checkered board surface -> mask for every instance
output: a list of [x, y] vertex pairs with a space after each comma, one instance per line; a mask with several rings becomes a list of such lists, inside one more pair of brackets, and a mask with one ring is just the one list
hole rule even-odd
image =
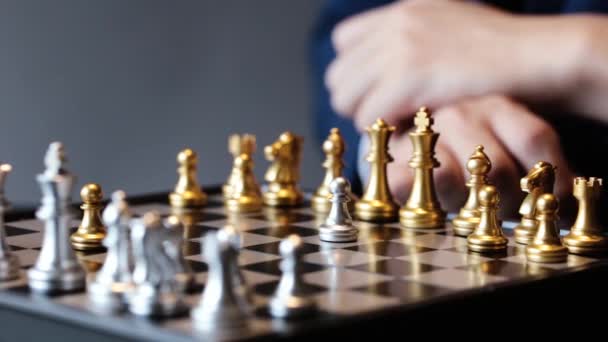
[[[267, 315], [265, 305], [275, 289], [280, 278], [278, 245], [282, 238], [294, 233], [300, 235], [304, 241], [303, 277], [306, 282], [308, 294], [318, 299], [320, 313], [304, 322], [315, 325], [358, 315], [436, 299], [480, 288], [520, 283], [521, 280], [548, 277], [564, 272], [574, 272], [604, 260], [570, 255], [566, 264], [532, 265], [526, 263], [523, 249], [512, 240], [512, 224], [506, 223], [505, 234], [511, 238], [507, 253], [499, 256], [483, 256], [467, 253], [466, 238], [453, 236], [449, 222], [445, 229], [429, 231], [404, 229], [397, 224], [371, 225], [357, 222], [360, 232], [358, 241], [350, 243], [324, 243], [319, 240], [317, 228], [319, 221], [306, 206], [270, 218], [267, 212], [228, 218], [218, 196], [213, 196], [200, 222], [186, 234], [191, 237], [186, 241], [185, 254], [196, 275], [198, 289], [187, 295], [187, 303], [193, 306], [197, 304], [207, 276], [207, 267], [200, 254], [203, 235], [231, 223], [242, 233], [243, 247], [239, 257], [239, 262], [247, 283], [255, 293], [256, 312], [247, 331], [238, 333], [238, 338], [274, 335], [297, 331], [304, 323], [290, 322], [279, 324]], [[198, 334], [188, 316], [157, 321], [142, 321], [131, 316], [127, 313], [113, 316], [100, 316], [91, 310], [84, 292], [42, 298], [29, 293], [24, 274], [20, 280], [4, 284], [0, 297], [10, 295], [31, 302], [30, 308], [43, 307], [53, 315], [62, 315], [106, 329], [147, 337], [156, 334], [180, 338], [188, 338]], [[32, 219], [6, 222], [7, 240], [25, 270], [34, 264], [39, 253], [43, 234], [42, 222]], [[101, 267], [105, 257], [104, 253], [77, 255], [90, 273]], [[136, 216], [153, 209], [167, 216], [171, 210], [166, 203], [150, 203], [131, 206]], [[75, 220], [73, 227], [80, 223]]]

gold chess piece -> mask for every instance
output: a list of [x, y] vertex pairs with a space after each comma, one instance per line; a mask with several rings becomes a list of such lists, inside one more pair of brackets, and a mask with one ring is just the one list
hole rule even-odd
[[497, 217], [497, 213], [499, 205], [499, 194], [495, 186], [489, 185], [481, 186], [478, 196], [480, 215], [480, 220], [479, 224], [471, 234], [467, 237], [468, 249], [474, 252], [485, 253], [496, 253], [506, 251], [508, 240], [503, 233], [500, 222]]
[[426, 108], [422, 106], [417, 113], [414, 122], [416, 127], [415, 131], [408, 133], [413, 144], [414, 153], [409, 162], [409, 166], [414, 169], [414, 177], [413, 184], [409, 199], [399, 212], [401, 224], [405, 227], [410, 228], [439, 228], [444, 226], [446, 214], [441, 208], [435, 190], [433, 176], [433, 169], [441, 165], [434, 156], [434, 150], [439, 134], [435, 132], [431, 129], [433, 122], [431, 115], [427, 112]]
[[387, 180], [387, 172], [386, 168], [388, 163], [393, 161], [393, 157], [389, 154], [388, 147], [388, 142], [391, 135], [395, 130], [395, 126], [389, 126], [383, 119], [377, 119], [374, 124], [366, 129], [369, 135], [371, 143], [370, 150], [366, 159], [371, 165], [371, 170], [369, 179], [366, 190], [362, 198], [355, 203], [354, 215], [356, 219], [363, 221], [376, 222], [388, 222], [396, 220], [398, 212], [398, 205], [394, 200], [389, 188]]
[[487, 176], [491, 169], [492, 165], [490, 160], [484, 152], [484, 147], [479, 144], [467, 162], [466, 167], [471, 176], [465, 185], [470, 189], [467, 201], [460, 211], [458, 216], [452, 220], [454, 234], [461, 236], [467, 236], [471, 234], [480, 222], [480, 217], [478, 193], [482, 186], [489, 184]]
[[74, 249], [82, 251], [94, 250], [102, 248], [102, 242], [106, 235], [106, 228], [102, 222], [101, 216], [103, 193], [100, 185], [93, 183], [89, 183], [82, 188], [80, 193], [83, 203], [81, 207], [83, 214], [82, 220], [76, 232], [71, 235], [71, 243]]
[[[329, 212], [331, 207], [331, 202], [329, 198], [331, 197], [330, 188], [330, 184], [336, 177], [342, 177], [342, 173], [344, 166], [344, 162], [342, 158], [345, 150], [345, 144], [338, 128], [332, 128], [327, 138], [324, 142], [322, 148], [326, 156], [326, 158], [322, 165], [326, 170], [326, 172], [321, 185], [317, 189], [311, 200], [312, 208], [316, 213], [325, 214]], [[354, 206], [354, 196], [350, 193], [350, 199], [347, 203], [349, 210], [352, 210]]]
[[303, 199], [303, 195], [298, 187], [299, 175], [299, 171], [303, 138], [295, 135], [291, 132], [285, 132], [280, 135], [279, 139], [270, 145], [266, 146], [264, 150], [266, 159], [272, 163], [265, 174], [265, 180], [268, 182], [267, 189], [263, 194], [263, 200], [264, 204], [274, 207], [285, 207], [296, 206], [302, 203]]
[[261, 210], [263, 204], [261, 192], [253, 171], [254, 165], [252, 157], [247, 154], [242, 154], [234, 160], [233, 172], [235, 176], [232, 186], [232, 192], [230, 196], [226, 201], [226, 206], [229, 211], [234, 212], [253, 212]]
[[[240, 134], [232, 134], [228, 140], [228, 149], [233, 158], [234, 164], [237, 158], [246, 153], [251, 159], [256, 148], [256, 139], [254, 135], [248, 134], [238, 135]], [[231, 197], [232, 190], [235, 182], [239, 182], [239, 172], [233, 166], [232, 170], [225, 184], [223, 185], [222, 190], [224, 198], [227, 199]]]
[[526, 247], [526, 256], [528, 261], [539, 263], [559, 263], [567, 261], [568, 249], [561, 244], [557, 224], [558, 218], [557, 213], [559, 205], [556, 198], [553, 194], [547, 193], [541, 195], [536, 202], [536, 210], [537, 214], [536, 219], [538, 223], [537, 230], [535, 237]]
[[608, 251], [608, 239], [602, 233], [602, 229], [598, 221], [596, 212], [602, 186], [602, 179], [591, 177], [588, 180], [583, 177], [578, 177], [574, 179], [573, 191], [574, 197], [579, 201], [579, 207], [577, 217], [574, 224], [571, 228], [570, 233], [564, 237], [564, 244], [568, 249], [570, 253], [585, 255], [594, 255], [604, 253]]
[[177, 159], [179, 166], [177, 171], [179, 176], [178, 181], [173, 192], [169, 196], [170, 203], [172, 207], [181, 208], [196, 208], [204, 206], [207, 201], [207, 196], [202, 190], [197, 181], [197, 170], [198, 156], [193, 150], [188, 148], [183, 150], [178, 154]]
[[547, 162], [541, 161], [536, 163], [525, 177], [521, 178], [520, 183], [521, 190], [528, 193], [520, 207], [519, 212], [522, 216], [520, 224], [514, 229], [515, 241], [521, 244], [529, 244], [535, 237], [538, 224], [536, 220], [536, 203], [538, 198], [543, 194], [548, 193], [552, 193], [555, 180], [555, 172], [556, 168]]

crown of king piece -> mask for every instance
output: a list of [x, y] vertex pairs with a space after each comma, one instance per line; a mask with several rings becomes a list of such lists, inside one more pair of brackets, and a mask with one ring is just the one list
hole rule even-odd
[[416, 131], [418, 132], [422, 132], [429, 131], [433, 123], [433, 120], [426, 108], [427, 107], [421, 107], [416, 114], [414, 121], [414, 123], [416, 127]]

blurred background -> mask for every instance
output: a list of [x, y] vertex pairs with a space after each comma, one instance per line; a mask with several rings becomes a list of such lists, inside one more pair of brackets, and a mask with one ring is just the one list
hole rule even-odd
[[37, 204], [41, 194], [33, 177], [43, 169], [43, 157], [49, 142], [57, 140], [65, 142], [70, 168], [79, 179], [74, 199], [80, 201], [77, 192], [85, 182], [100, 182], [107, 197], [111, 191], [120, 188], [133, 195], [170, 190], [176, 182], [176, 155], [182, 148], [191, 147], [199, 153], [199, 180], [206, 185], [223, 183], [229, 174], [231, 159], [226, 147], [228, 135], [236, 132], [256, 134], [258, 139], [256, 170], [261, 184], [267, 164], [261, 150], [286, 129], [305, 137], [302, 185], [309, 188], [316, 186], [322, 178], [320, 146], [314, 141], [311, 118], [311, 92], [308, 57], [310, 31], [322, 0], [291, 1], [279, 0], [156, 1], [130, 0], [81, 1], [77, 0], [2, 0], [0, 7], [0, 161], [11, 163], [15, 167], [7, 183], [8, 199], [18, 204]]

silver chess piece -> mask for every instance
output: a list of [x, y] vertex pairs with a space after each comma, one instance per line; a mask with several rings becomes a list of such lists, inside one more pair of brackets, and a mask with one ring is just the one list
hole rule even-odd
[[183, 292], [191, 290], [195, 284], [193, 272], [190, 266], [186, 261], [183, 254], [183, 233], [184, 227], [176, 216], [171, 216], [164, 221], [165, 234], [165, 238], [163, 242], [164, 251], [172, 263], [175, 270], [175, 279], [179, 287], [179, 291]]
[[325, 223], [320, 226], [319, 233], [320, 240], [330, 242], [348, 242], [357, 240], [358, 229], [354, 227], [348, 208], [348, 203], [350, 200], [350, 184], [344, 177], [336, 177], [330, 184], [329, 188], [331, 195], [330, 201], [331, 205], [330, 211], [326, 219]]
[[225, 237], [235, 251], [237, 251], [237, 256], [233, 259], [231, 264], [234, 281], [234, 288], [237, 299], [242, 308], [249, 313], [252, 311], [253, 295], [250, 289], [247, 285], [238, 263], [238, 251], [240, 251], [242, 243], [240, 235], [234, 227], [230, 225], [226, 225], [222, 230]]
[[41, 251], [36, 263], [28, 272], [28, 284], [33, 291], [45, 293], [74, 291], [83, 289], [85, 285], [85, 271], [78, 261], [72, 249], [69, 238], [69, 232], [72, 215], [70, 208], [71, 194], [76, 178], [65, 169], [66, 159], [63, 144], [54, 142], [49, 145], [45, 158], [46, 171], [36, 177], [41, 188], [42, 194], [42, 203], [36, 214], [38, 219], [45, 221], [45, 228]]
[[301, 263], [303, 241], [298, 235], [292, 234], [282, 241], [279, 246], [280, 253], [283, 259], [281, 262], [280, 267], [283, 273], [277, 288], [269, 303], [269, 312], [273, 317], [290, 319], [293, 318], [298, 318], [310, 315], [317, 311], [317, 303], [313, 298], [304, 296], [304, 285], [299, 267]]
[[235, 280], [234, 265], [238, 252], [234, 245], [231, 232], [222, 229], [217, 232], [211, 232], [206, 235], [204, 241], [204, 256], [209, 268], [207, 282], [199, 304], [191, 312], [191, 316], [195, 322], [196, 328], [202, 331], [213, 333], [221, 333], [222, 331], [247, 329], [248, 310], [242, 306], [235, 289]]
[[126, 297], [133, 288], [132, 278], [133, 262], [130, 240], [130, 228], [129, 224], [132, 217], [126, 198], [126, 194], [122, 191], [117, 191], [112, 194], [111, 201], [105, 209], [102, 216], [103, 221], [107, 229], [107, 234], [103, 241], [103, 245], [107, 248], [107, 254], [102, 268], [97, 272], [87, 288], [90, 301], [94, 303], [97, 307], [111, 312], [120, 311], [126, 308]]
[[7, 208], [8, 204], [4, 196], [4, 186], [6, 178], [12, 169], [10, 164], [1, 164], [0, 167], [0, 281], [7, 281], [19, 278], [20, 272], [20, 263], [18, 257], [12, 253], [6, 239], [4, 220], [4, 215]]
[[135, 287], [128, 297], [129, 311], [137, 316], [158, 317], [167, 317], [185, 313], [186, 307], [183, 301], [183, 294], [175, 279], [176, 270], [174, 264], [164, 252], [164, 240], [166, 236], [160, 215], [155, 212], [147, 212], [141, 219], [132, 219], [131, 230], [131, 236], [135, 262], [133, 281]]

